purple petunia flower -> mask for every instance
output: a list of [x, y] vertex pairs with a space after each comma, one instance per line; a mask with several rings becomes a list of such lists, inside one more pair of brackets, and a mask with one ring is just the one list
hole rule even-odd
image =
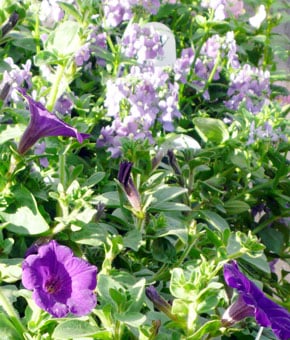
[[84, 139], [89, 137], [91, 135], [83, 133], [79, 133], [76, 128], [74, 128], [62, 121], [56, 116], [50, 112], [39, 102], [34, 101], [31, 97], [26, 94], [25, 90], [19, 88], [19, 91], [27, 100], [29, 104], [29, 108], [31, 116], [30, 122], [23, 135], [20, 141], [18, 148], [18, 152], [21, 154], [25, 154], [39, 139], [43, 137], [54, 136], [59, 136], [72, 137], [77, 138], [78, 142], [82, 143]]
[[84, 260], [74, 256], [70, 248], [59, 244], [53, 240], [48, 243], [41, 246], [37, 249], [37, 254], [28, 255], [22, 265], [22, 283], [26, 289], [33, 290], [33, 299], [38, 306], [52, 315], [57, 318], [64, 317], [69, 313], [79, 316], [87, 315], [96, 305], [96, 295], [93, 293], [97, 283], [97, 268]]
[[271, 327], [275, 335], [281, 340], [288, 340], [290, 337], [290, 313], [286, 310], [265, 296], [263, 292], [251, 281], [242, 273], [240, 271], [236, 262], [233, 261], [224, 265], [224, 277], [227, 284], [231, 287], [237, 289], [239, 296], [238, 300], [231, 305], [225, 312], [222, 319], [224, 325], [229, 326], [247, 317], [255, 317], [257, 322], [264, 327]]

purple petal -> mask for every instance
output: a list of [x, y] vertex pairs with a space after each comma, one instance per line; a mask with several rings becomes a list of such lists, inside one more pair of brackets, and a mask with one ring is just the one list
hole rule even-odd
[[73, 137], [77, 139], [79, 143], [82, 143], [84, 139], [89, 137], [89, 134], [79, 133], [76, 128], [74, 128], [59, 119], [58, 117], [51, 113], [39, 102], [34, 101], [31, 97], [27, 95], [23, 89], [18, 89], [27, 100], [29, 104], [29, 108], [31, 116], [30, 122], [23, 135], [20, 141], [18, 148], [18, 152], [22, 154], [26, 153], [40, 138], [45, 137], [52, 136], [56, 136]]
[[42, 309], [46, 311], [52, 315], [53, 316], [57, 318], [65, 317], [68, 314], [69, 310], [68, 306], [65, 304], [58, 302], [53, 296], [41, 291], [36, 290], [33, 294], [33, 298], [36, 304]]
[[85, 261], [81, 259], [75, 257], [66, 263], [66, 267], [68, 271], [69, 272], [73, 282], [72, 284], [73, 288], [73, 290], [86, 289], [94, 290], [96, 287], [97, 282], [96, 278], [97, 274], [97, 267], [94, 266], [89, 264]]
[[82, 289], [84, 290], [75, 290], [72, 295], [67, 304], [68, 304], [71, 313], [78, 316], [87, 315], [94, 308], [95, 308], [97, 301], [96, 296], [91, 290], [87, 289], [88, 290]]
[[257, 322], [264, 327], [271, 327], [278, 338], [284, 340], [288, 340], [290, 337], [290, 313], [285, 309], [268, 298], [265, 295], [261, 290], [242, 273], [240, 272], [236, 261], [232, 261], [224, 266], [224, 277], [227, 284], [232, 287], [237, 289], [246, 304], [254, 308], [254, 314]]

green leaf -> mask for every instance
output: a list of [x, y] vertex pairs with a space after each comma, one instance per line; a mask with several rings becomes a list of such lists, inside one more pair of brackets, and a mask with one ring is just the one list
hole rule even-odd
[[57, 26], [54, 32], [53, 30], [47, 39], [46, 48], [49, 51], [55, 51], [59, 54], [64, 56], [69, 55], [77, 51], [81, 47], [81, 42], [78, 34], [79, 26], [77, 22], [73, 21], [66, 21]]
[[68, 3], [62, 2], [59, 1], [58, 4], [66, 13], [74, 17], [77, 21], [81, 22], [82, 20], [82, 18], [80, 14], [77, 10], [74, 5]]
[[220, 144], [229, 139], [229, 135], [227, 127], [221, 120], [213, 118], [205, 118], [201, 117], [199, 118], [195, 118], [194, 117], [193, 122], [197, 131], [200, 136], [205, 142], [209, 141], [218, 144]]
[[221, 321], [219, 320], [211, 320], [202, 325], [195, 333], [187, 338], [189, 340], [193, 340], [202, 339], [205, 334], [214, 334], [218, 331], [221, 326]]
[[58, 61], [58, 56], [54, 53], [50, 51], [41, 51], [35, 56], [34, 61], [35, 65], [38, 66], [52, 64], [58, 64], [59, 60]]
[[73, 241], [80, 244], [85, 244], [97, 247], [102, 245], [106, 240], [107, 236], [110, 232], [112, 234], [116, 233], [116, 231], [112, 226], [102, 223], [89, 223], [79, 231], [74, 231], [76, 232], [71, 233], [70, 238]]
[[129, 248], [130, 248], [135, 251], [139, 251], [138, 250], [142, 244], [142, 233], [139, 231], [134, 229], [134, 230], [129, 231], [124, 237], [123, 239], [124, 245], [124, 247]]
[[120, 202], [119, 195], [117, 191], [114, 191], [110, 192], [105, 192], [104, 194], [96, 196], [92, 201], [92, 204], [96, 204], [101, 203], [105, 204], [105, 206], [110, 207], [118, 207], [120, 206]]
[[106, 174], [105, 172], [98, 172], [94, 174], [85, 181], [82, 186], [84, 187], [88, 187], [89, 188], [97, 184], [101, 181], [102, 181]]
[[163, 187], [159, 187], [158, 189], [153, 195], [158, 203], [158, 204], [162, 202], [166, 202], [172, 199], [185, 193], [187, 193], [188, 190], [185, 188], [170, 186], [164, 185]]
[[271, 272], [269, 264], [265, 255], [263, 253], [261, 256], [253, 258], [247, 254], [244, 254], [241, 258], [251, 265], [268, 274], [272, 273]]
[[33, 195], [25, 188], [25, 187], [21, 186], [16, 188], [13, 192], [15, 200], [5, 211], [0, 211], [0, 216], [7, 222], [6, 229], [15, 233], [22, 235], [36, 235], [45, 233], [49, 230], [49, 226], [43, 217], [40, 213], [38, 209], [36, 201]]
[[224, 203], [224, 207], [229, 215], [233, 215], [242, 213], [250, 210], [250, 207], [246, 202], [238, 200], [230, 200]]
[[153, 241], [152, 248], [152, 254], [154, 259], [163, 263], [171, 263], [176, 257], [176, 251], [173, 245], [165, 238], [158, 238]]
[[23, 340], [23, 336], [17, 332], [13, 325], [9, 319], [6, 315], [6, 314], [0, 312], [0, 338], [4, 340]]
[[198, 150], [201, 148], [198, 142], [193, 138], [187, 135], [183, 134], [172, 134], [174, 133], [167, 135], [166, 138], [165, 142], [161, 144], [160, 148], [166, 151], [170, 149], [179, 150], [185, 150], [189, 149]]
[[151, 205], [149, 210], [166, 211], [191, 211], [191, 208], [184, 204], [175, 202], [162, 202], [160, 203], [156, 203]]
[[146, 316], [142, 314], [137, 312], [132, 313], [128, 312], [130, 313], [121, 314], [117, 314], [116, 312], [116, 318], [120, 321], [130, 326], [134, 327], [138, 327], [142, 325], [146, 320]]
[[23, 261], [23, 259], [15, 258], [11, 258], [13, 259], [0, 259], [0, 281], [2, 281], [10, 283], [18, 281], [21, 277], [22, 272], [21, 265]]
[[55, 328], [53, 333], [52, 336], [53, 339], [77, 339], [75, 338], [83, 337], [92, 336], [97, 334], [99, 330], [97, 326], [98, 325], [93, 326], [87, 321], [79, 320], [76, 319], [72, 320], [68, 320], [61, 323]]
[[226, 229], [229, 229], [229, 226], [227, 221], [219, 215], [216, 213], [211, 211], [205, 210], [199, 212], [200, 214], [200, 218], [201, 218], [205, 219], [208, 223], [218, 230], [222, 232]]
[[1, 126], [1, 130], [0, 135], [0, 144], [2, 144], [12, 139], [19, 139], [22, 135], [24, 131], [25, 127], [24, 126], [16, 125], [7, 125], [3, 131]]
[[261, 239], [266, 246], [268, 250], [273, 252], [279, 255], [283, 252], [285, 239], [283, 238], [285, 237], [282, 232], [276, 229], [272, 228], [265, 228], [260, 234]]

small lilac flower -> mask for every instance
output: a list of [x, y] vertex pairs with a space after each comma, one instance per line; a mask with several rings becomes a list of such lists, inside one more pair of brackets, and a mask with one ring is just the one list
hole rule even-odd
[[22, 281], [23, 285], [26, 289], [33, 290], [33, 299], [38, 306], [52, 315], [57, 318], [65, 317], [69, 313], [79, 316], [83, 316], [89, 314], [96, 305], [96, 296], [94, 292], [97, 282], [97, 268], [84, 260], [74, 256], [70, 248], [59, 244], [53, 240], [48, 243], [43, 245], [38, 248], [37, 254], [28, 255], [25, 259], [22, 265]]
[[[64, 17], [64, 12], [58, 4], [57, 0], [42, 0], [40, 7], [39, 18], [43, 26], [51, 28]], [[65, 2], [71, 3], [74, 1], [68, 1], [68, 0]]]
[[231, 16], [237, 17], [244, 13], [243, 2], [242, 0], [202, 0], [201, 5], [203, 7], [211, 9], [214, 11], [214, 19], [219, 21], [227, 18]]
[[127, 161], [123, 161], [120, 165], [118, 176], [118, 180], [122, 185], [128, 199], [131, 205], [134, 209], [136, 211], [140, 211], [142, 210], [141, 205], [141, 201], [140, 196], [135, 186], [131, 177], [131, 169], [133, 165], [133, 163]]
[[255, 317], [257, 322], [264, 327], [271, 327], [275, 335], [281, 340], [289, 340], [290, 336], [290, 313], [285, 309], [266, 297], [262, 291], [240, 271], [236, 262], [237, 261], [232, 261], [224, 265], [224, 277], [227, 284], [231, 287], [237, 289], [239, 297], [225, 312], [223, 316], [222, 321], [225, 326], [230, 326], [238, 322], [247, 317]]
[[63, 115], [70, 114], [73, 107], [73, 103], [72, 101], [67, 95], [63, 94], [61, 97], [60, 96], [56, 102], [54, 109], [55, 111]]
[[187, 82], [199, 92], [202, 92], [203, 97], [208, 101], [210, 98], [209, 93], [205, 86], [213, 71], [215, 71], [212, 78], [215, 81], [220, 78], [221, 66], [221, 59], [225, 60], [230, 67], [235, 68], [239, 67], [238, 57], [236, 51], [236, 44], [233, 32], [227, 32], [225, 38], [216, 34], [210, 37], [203, 45], [197, 58], [195, 52], [192, 48], [187, 48], [182, 50], [180, 58], [176, 60], [174, 67], [175, 75], [175, 80], [185, 83]]
[[90, 59], [90, 55], [91, 53], [90, 48], [88, 43], [86, 43], [76, 52], [75, 57], [75, 61], [76, 65], [80, 67], [81, 66]]
[[289, 142], [288, 141], [287, 137], [283, 134], [281, 132], [281, 128], [274, 129], [270, 122], [266, 121], [263, 126], [259, 126], [257, 127], [255, 126], [255, 122], [252, 122], [250, 126], [249, 138], [247, 142], [247, 145], [251, 145], [257, 141], [261, 141], [265, 140], [272, 141], [273, 143], [281, 141]]
[[43, 137], [54, 136], [59, 136], [72, 137], [77, 138], [78, 142], [82, 143], [84, 139], [89, 137], [90, 135], [78, 132], [77, 129], [70, 126], [62, 121], [49, 111], [39, 102], [34, 101], [31, 97], [26, 94], [25, 90], [19, 88], [19, 91], [27, 100], [29, 104], [29, 108], [31, 116], [30, 122], [23, 135], [20, 141], [18, 148], [18, 152], [21, 154], [25, 154], [39, 139]]
[[103, 7], [106, 24], [110, 27], [114, 27], [118, 26], [121, 22], [130, 20], [133, 16], [133, 14], [131, 8], [130, 1], [128, 0], [114, 0], [116, 1], [108, 0], [103, 0]]
[[[22, 68], [16, 65], [11, 57], [8, 57], [3, 60], [7, 63], [11, 70], [4, 70], [2, 82], [0, 86], [1, 98], [5, 99], [6, 102], [8, 102], [12, 99], [15, 102], [19, 102], [20, 98], [18, 94], [18, 87], [26, 85], [29, 89], [32, 85], [31, 80], [32, 75], [30, 71], [31, 65], [31, 60], [27, 60], [25, 64], [22, 65]], [[5, 98], [3, 93], [3, 92], [5, 93]]]
[[227, 94], [230, 98], [225, 102], [225, 106], [233, 110], [237, 110], [243, 102], [248, 110], [256, 115], [261, 109], [263, 105], [267, 103], [270, 93], [270, 75], [269, 71], [264, 71], [258, 68], [252, 67], [248, 64], [244, 64], [243, 67], [235, 72], [232, 72], [230, 78], [230, 82]]
[[107, 45], [107, 36], [106, 32], [99, 32], [99, 27], [92, 26], [91, 28], [91, 32], [89, 36], [89, 40], [90, 46], [91, 51], [94, 52], [97, 58], [96, 63], [101, 66], [106, 66], [106, 60], [102, 58], [102, 54], [106, 54], [108, 46]]
[[109, 80], [107, 83], [107, 91], [104, 105], [107, 109], [107, 115], [114, 118], [112, 125], [102, 128], [100, 137], [97, 142], [97, 146], [108, 146], [113, 158], [121, 155], [121, 138], [127, 138], [137, 140], [142, 140], [146, 139], [152, 144], [154, 141], [151, 129], [158, 121], [165, 131], [173, 131], [174, 128], [173, 123], [174, 118], [179, 118], [181, 115], [178, 109], [178, 84], [169, 77], [169, 72], [160, 68], [151, 65], [147, 67], [139, 67], [135, 66], [131, 67], [129, 74], [123, 77], [119, 77], [114, 81]]
[[141, 0], [143, 1], [137, 0], [103, 0], [103, 7], [106, 24], [111, 27], [115, 27], [124, 21], [130, 20], [133, 16], [134, 9], [137, 7], [142, 7], [150, 14], [157, 14], [158, 10], [160, 6], [160, 0]]
[[[34, 153], [37, 155], [41, 155], [45, 152], [46, 144], [45, 142], [40, 142], [42, 143], [37, 143], [35, 148]], [[49, 163], [47, 158], [45, 157], [41, 157], [39, 160], [40, 165], [45, 168], [48, 167]]]
[[164, 53], [162, 46], [161, 35], [155, 30], [153, 26], [142, 27], [141, 25], [134, 23], [127, 27], [122, 42], [122, 50], [125, 56], [132, 58], [136, 58], [139, 63], [143, 63], [149, 60], [160, 58]]

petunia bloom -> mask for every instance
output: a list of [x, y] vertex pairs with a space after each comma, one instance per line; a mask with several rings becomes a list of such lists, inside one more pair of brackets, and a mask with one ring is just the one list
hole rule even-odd
[[96, 296], [94, 292], [97, 282], [97, 268], [84, 260], [74, 256], [72, 249], [59, 244], [53, 240], [39, 247], [36, 254], [31, 253], [25, 259], [22, 265], [22, 281], [23, 285], [26, 289], [33, 290], [33, 299], [38, 306], [52, 315], [57, 318], [64, 317], [69, 313], [79, 316], [87, 315], [96, 305]]
[[231, 287], [237, 289], [239, 297], [225, 312], [223, 316], [222, 321], [225, 326], [230, 326], [239, 321], [247, 317], [255, 317], [257, 322], [264, 327], [271, 327], [278, 339], [283, 340], [290, 340], [290, 313], [285, 309], [266, 297], [262, 291], [240, 271], [236, 262], [232, 261], [224, 266], [224, 277], [227, 284]]
[[19, 89], [22, 94], [27, 100], [29, 104], [29, 108], [31, 116], [30, 122], [23, 135], [20, 141], [18, 148], [18, 152], [21, 154], [25, 154], [39, 139], [43, 137], [54, 136], [59, 136], [72, 137], [77, 138], [78, 142], [82, 143], [84, 139], [89, 137], [91, 135], [83, 133], [79, 133], [76, 128], [72, 127], [59, 119], [59, 118], [50, 112], [39, 102], [34, 101], [30, 96], [26, 94], [25, 90]]

